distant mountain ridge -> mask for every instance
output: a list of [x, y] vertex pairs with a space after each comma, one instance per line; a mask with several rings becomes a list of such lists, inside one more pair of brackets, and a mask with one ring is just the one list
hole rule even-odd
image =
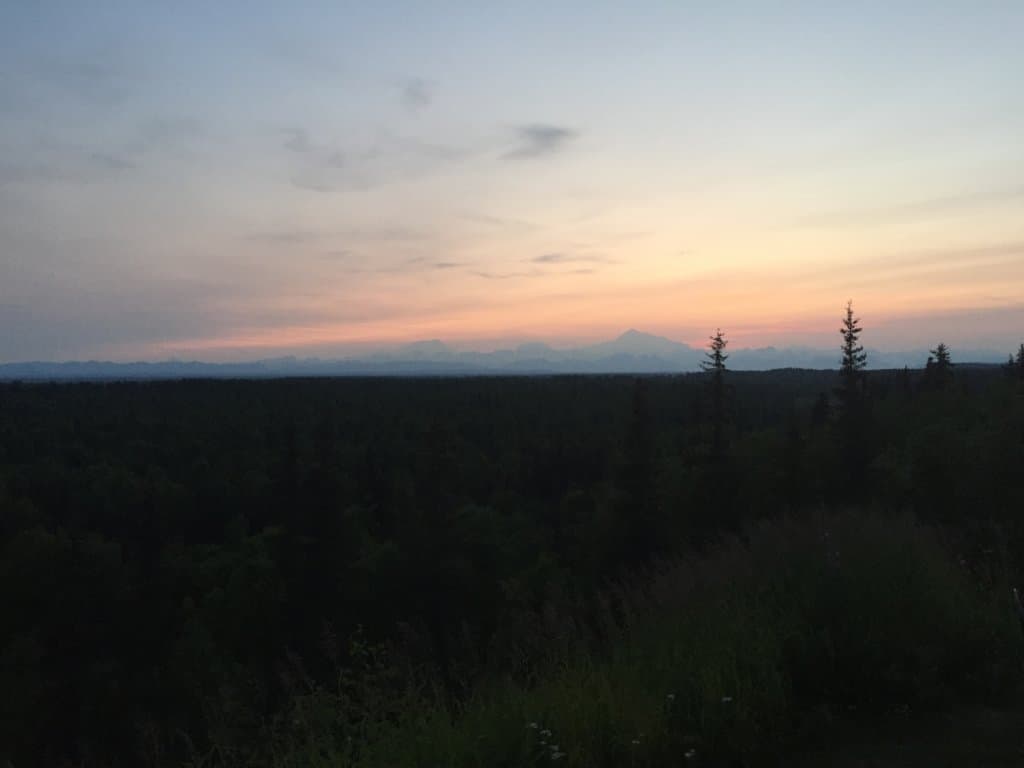
[[[684, 373], [698, 371], [706, 350], [631, 328], [613, 340], [559, 350], [539, 341], [487, 352], [460, 351], [439, 340], [426, 340], [358, 356], [328, 360], [290, 356], [235, 363], [211, 363], [194, 361], [130, 362], [121, 363], [102, 361], [29, 362], [0, 364], [0, 380], [172, 379], [177, 378], [262, 378], [300, 376], [406, 376], [570, 374]], [[782, 368], [837, 369], [840, 351], [796, 346], [783, 348], [767, 347], [730, 350], [729, 367], [735, 370], [766, 370]], [[921, 368], [929, 353], [925, 350], [890, 352], [868, 349], [869, 368]], [[1002, 363], [1006, 354], [990, 350], [965, 350], [957, 352], [957, 361], [980, 363]]]

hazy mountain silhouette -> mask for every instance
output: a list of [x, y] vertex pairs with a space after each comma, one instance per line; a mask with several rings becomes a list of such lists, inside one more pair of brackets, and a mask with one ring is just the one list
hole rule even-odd
[[[513, 348], [484, 352], [460, 351], [437, 339], [421, 341], [371, 353], [340, 359], [300, 358], [290, 356], [235, 363], [212, 363], [179, 361], [118, 363], [98, 361], [0, 363], [0, 380], [67, 379], [242, 378], [305, 376], [548, 374], [571, 373], [681, 373], [698, 371], [706, 350], [659, 336], [631, 329], [612, 340], [562, 350], [540, 342], [525, 343]], [[795, 346], [729, 349], [728, 368], [735, 370], [765, 370], [783, 368], [837, 369], [839, 350]], [[923, 367], [928, 355], [927, 349], [895, 352], [868, 349], [869, 368]], [[989, 350], [954, 350], [957, 362], [1002, 363], [1006, 353]]]

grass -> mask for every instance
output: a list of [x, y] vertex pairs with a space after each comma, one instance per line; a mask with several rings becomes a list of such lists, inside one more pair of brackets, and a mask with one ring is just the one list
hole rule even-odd
[[837, 729], [833, 741], [828, 747], [792, 755], [785, 763], [793, 768], [816, 768], [825, 764], [837, 768], [895, 768], [899, 767], [956, 768], [967, 765], [983, 768], [1009, 767], [1024, 765], [1024, 712], [991, 710], [984, 708], [915, 719], [901, 718], [891, 722], [883, 728], [849, 724]]
[[859, 765], [857, 728], [884, 721], [929, 722], [928, 714], [1012, 701], [1021, 673], [1021, 636], [1005, 588], [979, 585], [941, 544], [935, 532], [906, 519], [847, 514], [815, 523], [765, 522], [705, 557], [665, 563], [608, 591], [601, 604], [599, 634], [584, 632], [582, 617], [566, 609], [557, 623], [568, 636], [533, 683], [504, 677], [486, 681], [452, 714], [435, 695], [408, 689], [386, 695], [370, 677], [357, 678], [356, 692], [315, 690], [297, 700], [288, 721], [275, 729], [272, 749], [245, 758], [244, 764], [272, 766], [510, 768], [552, 765], [576, 767], [787, 764], [784, 756], [805, 753], [792, 764], [835, 752], [827, 747], [846, 729], [849, 765]]

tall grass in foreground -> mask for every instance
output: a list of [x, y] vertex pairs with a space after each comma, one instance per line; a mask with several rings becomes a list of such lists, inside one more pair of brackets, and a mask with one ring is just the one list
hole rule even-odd
[[494, 768], [520, 766], [658, 766], [762, 763], [792, 747], [826, 736], [836, 719], [875, 718], [994, 701], [1015, 691], [1021, 673], [1021, 636], [1005, 588], [981, 587], [940, 543], [935, 532], [909, 520], [847, 514], [815, 523], [762, 523], [707, 556], [664, 563], [607, 592], [601, 602], [599, 640], [583, 631], [581, 616], [565, 615], [562, 625], [574, 633], [531, 686], [505, 677], [481, 684], [453, 715], [436, 697], [411, 690], [383, 695], [385, 667], [369, 659], [363, 676], [341, 680], [337, 691], [313, 690], [295, 699], [287, 720], [279, 724], [261, 755], [246, 754], [245, 765], [325, 766]]

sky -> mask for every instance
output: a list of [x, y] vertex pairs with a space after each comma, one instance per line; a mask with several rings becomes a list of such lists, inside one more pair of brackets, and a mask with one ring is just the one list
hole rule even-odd
[[1015, 350], [1024, 330], [1024, 2], [977, 1], [758, 2], [457, 0], [296, 3], [6, 0], [0, 7], [0, 361], [83, 359], [253, 359], [287, 353], [322, 357], [435, 337], [465, 349], [488, 349], [538, 339], [558, 346], [610, 338], [631, 327], [699, 345], [720, 326], [735, 346], [837, 345], [839, 322], [849, 298], [863, 321], [865, 344], [886, 350], [935, 345]]

